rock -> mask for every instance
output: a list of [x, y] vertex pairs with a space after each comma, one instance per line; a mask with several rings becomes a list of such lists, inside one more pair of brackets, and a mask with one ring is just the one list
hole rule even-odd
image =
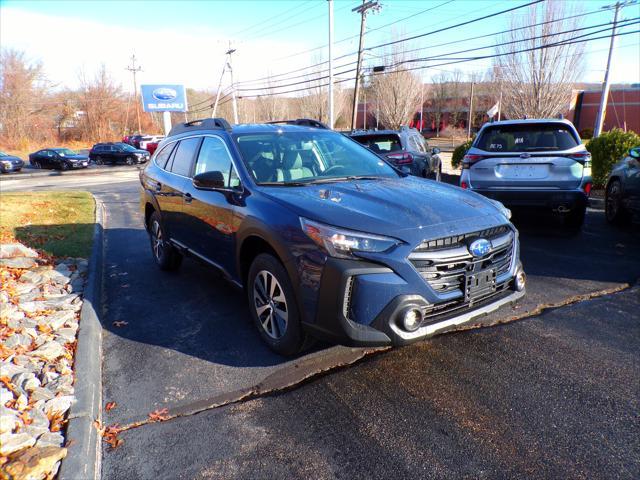
[[50, 382], [55, 380], [56, 379], [60, 376], [60, 374], [54, 371], [53, 371], [48, 370], [43, 373], [42, 378], [42, 385], [46, 385]]
[[36, 446], [41, 447], [51, 446], [60, 447], [64, 444], [64, 438], [61, 433], [55, 432], [46, 432], [39, 437], [36, 443]]
[[16, 320], [16, 321], [21, 319], [25, 316], [23, 312], [18, 309], [18, 307], [12, 304], [3, 304], [0, 313], [0, 317], [9, 320]]
[[29, 417], [32, 421], [31, 426], [35, 428], [40, 428], [49, 429], [49, 420], [42, 410], [36, 408], [32, 408], [28, 413]]
[[[16, 364], [8, 362], [2, 364], [1, 369], [2, 376], [12, 377], [20, 373], [24, 373], [28, 371], [23, 365]], [[21, 356], [17, 356], [13, 358], [17, 358]]]
[[56, 359], [62, 357], [69, 355], [68, 351], [64, 347], [58, 343], [53, 341], [49, 341], [30, 353], [31, 355], [35, 356], [51, 361]]
[[19, 308], [23, 311], [27, 313], [34, 313], [38, 311], [45, 310], [44, 302], [36, 301], [26, 301], [28, 302], [23, 302], [19, 303]]
[[45, 413], [51, 414], [55, 412], [59, 412], [64, 413], [70, 408], [71, 404], [75, 401], [75, 397], [72, 395], [67, 395], [63, 396], [59, 396], [47, 401], [44, 408]]
[[40, 447], [36, 446], [17, 453], [9, 457], [9, 461], [3, 468], [12, 480], [21, 480], [38, 479], [46, 477], [52, 479], [55, 475], [54, 470], [57, 470], [57, 466], [61, 460], [66, 456], [67, 452], [66, 448], [51, 446]]
[[56, 270], [47, 270], [42, 273], [44, 279], [63, 286], [70, 282], [70, 278], [67, 276], [61, 273]]
[[73, 382], [73, 376], [70, 374], [64, 374], [66, 375], [61, 375], [47, 384], [47, 389], [58, 394], [67, 395], [71, 395], [74, 393]]
[[27, 293], [20, 295], [19, 295], [17, 299], [18, 303], [24, 303], [33, 301], [40, 296], [40, 292], [35, 289]]
[[72, 272], [70, 268], [69, 268], [68, 264], [67, 264], [63, 262], [55, 266], [54, 270], [67, 277], [71, 278]]
[[72, 311], [64, 310], [66, 311], [58, 311], [46, 317], [44, 322], [40, 323], [45, 323], [49, 325], [53, 330], [57, 330], [61, 328], [64, 324], [71, 321], [75, 321], [76, 314]]
[[21, 388], [25, 391], [29, 392], [40, 386], [40, 381], [36, 378], [35, 374], [31, 372], [25, 373], [20, 373], [14, 376], [11, 381], [15, 385]]
[[19, 346], [25, 346], [25, 347], [30, 345], [32, 341], [31, 337], [23, 334], [15, 333], [7, 338], [7, 339], [2, 342], [5, 347], [13, 349]]
[[46, 308], [44, 309], [51, 309], [55, 310], [62, 309], [75, 309], [75, 300], [79, 298], [77, 294], [64, 294], [47, 300], [43, 302]]
[[31, 425], [30, 425], [21, 429], [20, 431], [25, 433], [31, 436], [32, 437], [37, 439], [42, 435], [46, 433], [50, 433], [48, 427], [35, 427]]
[[38, 401], [42, 400], [46, 401], [54, 398], [55, 394], [48, 388], [41, 387], [37, 387], [31, 392], [30, 399], [34, 401]]
[[80, 293], [83, 291], [84, 287], [84, 279], [82, 278], [77, 278], [71, 281], [71, 291], [75, 293]]
[[28, 405], [28, 401], [27, 396], [23, 393], [21, 393], [16, 400], [16, 408], [17, 410], [23, 412], [21, 411], [27, 410], [26, 409]]
[[61, 328], [56, 331], [57, 335], [67, 343], [75, 341], [76, 337], [76, 329], [68, 328]]
[[9, 433], [0, 434], [0, 455], [6, 455], [34, 445], [36, 439], [25, 433], [19, 433], [15, 434]]
[[[39, 288], [35, 285], [31, 283], [16, 283], [15, 288], [15, 290], [18, 295], [22, 295], [34, 292], [39, 292]], [[25, 274], [27, 273], [26, 271]]]
[[11, 432], [20, 422], [18, 418], [17, 414], [14, 410], [7, 408], [3, 405], [0, 406], [0, 434]]
[[36, 262], [33, 258], [23, 257], [17, 257], [13, 258], [0, 258], [0, 266], [11, 268], [22, 269], [29, 269], [38, 266]]
[[19, 243], [12, 243], [8, 244], [0, 244], [0, 258], [2, 259], [6, 258], [23, 257], [37, 258], [38, 256], [37, 252]]
[[0, 387], [0, 408], [4, 408], [3, 406], [9, 401], [13, 399], [13, 393], [9, 390], [3, 387]]
[[40, 271], [34, 270], [30, 270], [25, 272], [20, 276], [19, 281], [28, 284], [29, 286], [40, 285], [43, 281], [43, 277]]

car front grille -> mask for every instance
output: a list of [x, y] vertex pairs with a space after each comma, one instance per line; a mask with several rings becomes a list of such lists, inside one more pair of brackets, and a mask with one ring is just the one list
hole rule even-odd
[[[511, 282], [510, 278], [505, 279], [503, 275], [509, 272], [514, 255], [515, 235], [511, 228], [505, 225], [481, 231], [422, 242], [409, 256], [410, 261], [423, 278], [436, 293], [446, 298], [442, 302], [427, 306], [424, 311], [425, 321], [430, 323], [441, 318], [460, 313], [465, 309], [475, 308], [507, 293]], [[476, 238], [485, 238], [492, 242], [492, 250], [483, 257], [473, 257], [466, 246]]]

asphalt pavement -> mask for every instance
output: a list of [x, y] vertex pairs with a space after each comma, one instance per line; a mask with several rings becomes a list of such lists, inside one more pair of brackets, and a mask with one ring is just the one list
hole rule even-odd
[[[589, 210], [583, 233], [569, 236], [549, 217], [514, 218], [521, 233], [522, 259], [529, 278], [527, 297], [517, 307], [504, 309], [482, 320], [483, 325], [507, 325], [446, 334], [410, 347], [380, 353], [323, 345], [297, 359], [284, 359], [266, 350], [250, 322], [243, 294], [198, 263], [186, 260], [177, 275], [160, 272], [153, 263], [138, 206], [137, 172], [115, 172], [109, 175], [2, 181], [1, 190], [60, 188], [91, 190], [103, 202], [106, 212], [103, 329], [103, 399], [118, 405], [103, 416], [105, 424], [143, 422], [151, 412], [166, 408], [183, 416], [162, 423], [146, 424], [122, 433], [123, 445], [116, 449], [104, 448], [103, 478], [432, 478], [595, 477], [638, 478], [638, 414], [639, 291], [627, 289], [640, 277], [640, 230], [610, 228], [600, 210]], [[368, 358], [349, 368], [344, 367], [369, 354]]]

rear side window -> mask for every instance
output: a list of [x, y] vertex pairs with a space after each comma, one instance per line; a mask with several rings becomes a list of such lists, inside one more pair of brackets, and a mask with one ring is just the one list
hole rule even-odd
[[190, 177], [192, 163], [198, 148], [201, 139], [197, 137], [183, 140], [178, 144], [170, 169], [171, 172], [181, 176]]
[[155, 160], [156, 164], [161, 168], [165, 169], [168, 160], [175, 146], [175, 143], [172, 143], [162, 148], [156, 155]]
[[475, 146], [480, 149], [491, 152], [538, 152], [564, 150], [572, 148], [578, 145], [578, 141], [569, 127], [562, 124], [521, 124], [517, 125], [490, 126], [484, 129]]
[[224, 178], [226, 187], [237, 187], [239, 184], [239, 180], [234, 170], [230, 155], [222, 139], [215, 137], [205, 137], [197, 161], [194, 175], [207, 172], [218, 171], [222, 173]]
[[385, 154], [403, 150], [399, 136], [394, 134], [379, 134], [377, 135], [357, 135], [352, 137], [353, 139], [367, 147], [376, 153], [380, 153]]

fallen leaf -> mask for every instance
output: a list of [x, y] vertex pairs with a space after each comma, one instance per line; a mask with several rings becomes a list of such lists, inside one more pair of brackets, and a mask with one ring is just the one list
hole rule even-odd
[[158, 409], [152, 412], [148, 415], [150, 421], [153, 422], [165, 421], [165, 420], [169, 419], [168, 413], [168, 409], [166, 408], [162, 408], [164, 409]]
[[108, 402], [105, 406], [105, 411], [107, 411], [107, 412], [111, 410], [117, 406], [117, 403], [115, 402]]
[[28, 416], [26, 411], [24, 411], [17, 417], [19, 417], [27, 427], [29, 425], [34, 421]]
[[124, 321], [114, 321], [112, 325], [118, 328], [128, 325], [128, 322]]

